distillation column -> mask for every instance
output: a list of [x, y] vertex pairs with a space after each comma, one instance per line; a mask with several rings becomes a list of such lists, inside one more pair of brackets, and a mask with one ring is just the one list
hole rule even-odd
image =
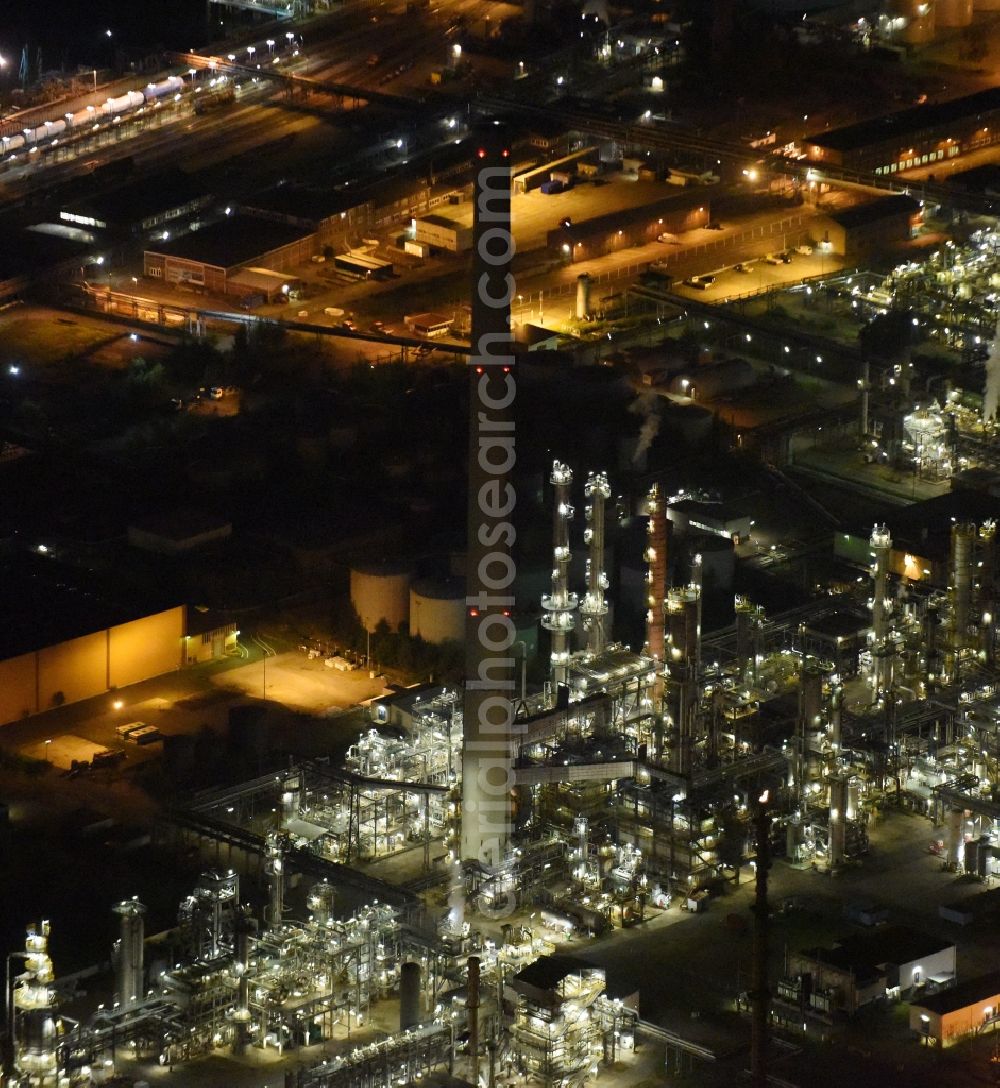
[[829, 826], [828, 867], [832, 871], [842, 866], [845, 858], [846, 824], [848, 805], [848, 781], [843, 775], [832, 775], [829, 781], [830, 806], [829, 811]]
[[130, 1008], [145, 995], [144, 978], [144, 924], [145, 906], [134, 897], [116, 905], [113, 909], [120, 919], [120, 936], [115, 947], [117, 1001], [122, 1008]]
[[235, 1007], [230, 1010], [228, 1017], [233, 1025], [233, 1054], [239, 1056], [246, 1054], [250, 1041], [249, 970], [251, 939], [256, 929], [256, 923], [246, 905], [236, 908], [234, 919], [234, 944], [235, 955], [233, 960], [232, 971], [237, 980], [237, 1001]]
[[281, 924], [284, 911], [284, 872], [282, 843], [279, 835], [274, 832], [269, 832], [266, 839], [265, 850], [265, 872], [268, 879], [269, 899], [264, 918], [269, 926], [277, 926]]
[[587, 527], [583, 536], [589, 550], [587, 565], [587, 591], [580, 608], [587, 634], [588, 650], [595, 654], [601, 653], [605, 647], [606, 639], [605, 618], [609, 609], [604, 594], [609, 585], [605, 569], [605, 502], [610, 496], [610, 487], [605, 473], [590, 473], [585, 486], [585, 495], [590, 501], [586, 510]]
[[952, 665], [950, 672], [952, 680], [957, 680], [960, 674], [962, 653], [969, 645], [968, 631], [971, 617], [972, 595], [974, 572], [974, 545], [976, 537], [976, 527], [973, 523], [963, 522], [952, 525], [951, 542], [951, 570], [950, 589], [952, 620], [950, 629]]
[[997, 602], [997, 553], [996, 522], [989, 520], [981, 525], [979, 531], [979, 546], [981, 558], [979, 565], [978, 592], [979, 622], [979, 649], [982, 659], [989, 665], [993, 665], [995, 658], [995, 621]]
[[554, 685], [566, 685], [568, 678], [569, 636], [574, 626], [574, 612], [578, 603], [577, 595], [569, 591], [569, 570], [570, 556], [568, 524], [574, 513], [569, 497], [573, 477], [571, 469], [555, 460], [550, 481], [554, 486], [553, 554], [552, 587], [551, 594], [543, 597], [541, 603], [545, 613], [542, 618], [542, 626], [551, 633], [551, 677]]
[[660, 494], [658, 485], [653, 484], [648, 496], [648, 544], [645, 556], [647, 567], [647, 579], [646, 652], [662, 665], [665, 659], [665, 622], [664, 615], [668, 574], [667, 561], [667, 529], [666, 506]]
[[8, 1029], [11, 1033], [16, 1071], [25, 1079], [16, 1083], [25, 1083], [33, 1088], [55, 1088], [58, 1080], [56, 996], [51, 984], [54, 978], [53, 965], [47, 950], [50, 923], [43, 921], [40, 926], [29, 925], [25, 945], [25, 971], [21, 978], [21, 984], [13, 990], [13, 999], [9, 1007]]
[[673, 588], [668, 591], [665, 617], [667, 628], [666, 650], [668, 677], [666, 705], [673, 747], [671, 769], [683, 775], [691, 774], [694, 744], [698, 738], [697, 719], [699, 706], [698, 691], [698, 663], [700, 656], [700, 589], [695, 583], [684, 587]]
[[758, 682], [758, 667], [760, 655], [760, 632], [764, 622], [764, 610], [745, 598], [737, 596], [735, 602], [736, 652], [739, 681], [755, 688]]
[[875, 558], [871, 568], [873, 579], [872, 616], [873, 698], [876, 702], [890, 691], [893, 681], [893, 646], [891, 642], [891, 601], [887, 594], [890, 557], [892, 542], [891, 535], [885, 525], [875, 525], [869, 542]]

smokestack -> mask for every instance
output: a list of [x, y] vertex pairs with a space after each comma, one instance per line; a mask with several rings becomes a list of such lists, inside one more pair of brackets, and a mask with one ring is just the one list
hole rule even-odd
[[754, 912], [751, 1065], [751, 1088], [768, 1088], [767, 1062], [769, 1043], [769, 1026], [770, 996], [768, 970], [769, 934], [768, 875], [770, 867], [770, 817], [768, 809], [769, 794], [766, 790], [759, 800], [754, 820], [757, 838], [756, 877]]
[[664, 662], [665, 636], [664, 611], [667, 579], [667, 533], [665, 504], [661, 498], [658, 485], [654, 484], [648, 495], [649, 520], [648, 525], [648, 544], [646, 552], [648, 593], [647, 591], [646, 651], [660, 663]]
[[468, 1049], [471, 1065], [471, 1074], [470, 1079], [474, 1088], [479, 1088], [479, 1046], [480, 964], [479, 958], [474, 956], [468, 958], [468, 984], [467, 1003], [468, 1025]]
[[510, 770], [513, 759], [515, 663], [512, 651], [517, 633], [511, 615], [514, 605], [514, 566], [510, 552], [516, 533], [511, 520], [516, 498], [510, 477], [514, 463], [514, 402], [516, 390], [510, 308], [516, 287], [510, 270], [515, 248], [510, 219], [511, 177], [510, 149], [502, 126], [488, 126], [476, 141], [475, 201], [473, 234], [472, 335], [473, 350], [469, 362], [469, 403], [467, 571], [461, 857], [464, 862], [494, 868], [500, 865], [507, 851], [512, 817]]
[[120, 918], [120, 936], [116, 946], [116, 987], [120, 1006], [126, 1009], [131, 1007], [145, 996], [144, 977], [144, 915], [147, 908], [136, 898], [116, 904], [113, 910]]
[[558, 461], [554, 461], [550, 481], [554, 485], [553, 536], [553, 561], [551, 594], [542, 598], [542, 607], [545, 613], [542, 618], [542, 626], [551, 633], [551, 676], [554, 687], [566, 685], [568, 678], [569, 636], [575, 626], [573, 613], [578, 603], [577, 595], [569, 591], [569, 578], [568, 571], [571, 555], [569, 545], [568, 523], [574, 515], [574, 509], [569, 502], [572, 470]]

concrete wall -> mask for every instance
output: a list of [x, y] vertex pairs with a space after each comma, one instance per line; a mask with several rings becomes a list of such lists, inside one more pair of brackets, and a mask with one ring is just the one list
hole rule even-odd
[[5, 723], [15, 721], [34, 713], [36, 709], [36, 655], [31, 653], [0, 662], [0, 722]]
[[38, 652], [38, 710], [42, 711], [52, 707], [85, 699], [107, 689], [107, 636], [105, 630], [48, 647]]
[[171, 671], [179, 667], [181, 660], [181, 645], [184, 633], [185, 619], [183, 607], [179, 607], [113, 627], [109, 630], [109, 649], [108, 656], [109, 686], [113, 688], [122, 687]]
[[178, 669], [182, 663], [182, 645], [186, 622], [184, 606], [178, 606], [169, 610], [66, 641], [0, 662], [0, 724], [10, 723], [60, 705], [81, 701], [104, 693], [113, 688], [125, 686]]

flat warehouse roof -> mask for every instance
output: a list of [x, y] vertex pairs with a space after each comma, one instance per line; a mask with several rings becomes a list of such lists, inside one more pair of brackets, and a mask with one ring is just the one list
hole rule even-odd
[[157, 243], [145, 251], [223, 268], [245, 264], [264, 254], [309, 237], [310, 233], [297, 226], [246, 216], [235, 215], [227, 217], [201, 229], [168, 241]]
[[136, 179], [105, 194], [75, 202], [68, 202], [63, 209], [74, 214], [88, 215], [111, 224], [138, 222], [161, 213], [175, 209], [210, 195], [197, 179], [179, 169], [171, 169], [164, 173]]
[[842, 151], [856, 150], [890, 140], [909, 138], [922, 131], [1000, 109], [1000, 87], [992, 87], [980, 92], [945, 102], [919, 106], [880, 117], [835, 129], [805, 138], [805, 143]]

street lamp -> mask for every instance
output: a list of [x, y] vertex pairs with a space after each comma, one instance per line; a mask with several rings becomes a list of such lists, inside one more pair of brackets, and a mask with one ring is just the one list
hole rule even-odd
[[266, 45], [268, 46], [269, 52], [273, 54], [274, 47], [275, 43], [274, 39], [270, 38], [266, 40]]

